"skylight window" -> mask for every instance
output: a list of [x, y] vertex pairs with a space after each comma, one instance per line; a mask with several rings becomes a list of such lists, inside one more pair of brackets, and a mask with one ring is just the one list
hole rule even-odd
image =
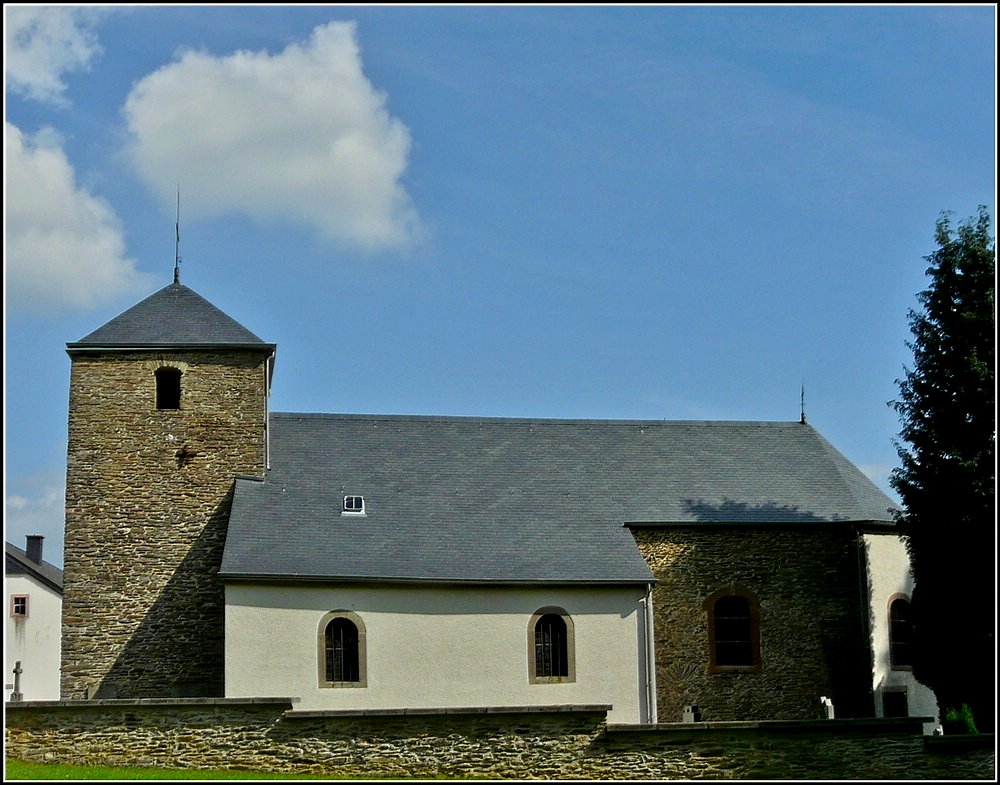
[[364, 498], [361, 496], [351, 495], [344, 498], [342, 514], [349, 515], [365, 515]]

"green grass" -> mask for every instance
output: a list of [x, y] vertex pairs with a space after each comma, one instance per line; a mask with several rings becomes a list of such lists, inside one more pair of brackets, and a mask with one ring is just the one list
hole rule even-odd
[[329, 778], [321, 775], [295, 774], [225, 770], [173, 769], [102, 766], [84, 766], [61, 764], [43, 764], [7, 759], [5, 763], [5, 781], [16, 780], [148, 780], [189, 779], [201, 780], [210, 779], [256, 780], [309, 779], [322, 780]]

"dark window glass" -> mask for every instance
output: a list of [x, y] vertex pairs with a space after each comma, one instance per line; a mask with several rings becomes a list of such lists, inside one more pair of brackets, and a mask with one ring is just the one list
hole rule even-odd
[[156, 408], [161, 410], [168, 409], [180, 409], [181, 383], [181, 371], [173, 368], [160, 368], [155, 372], [156, 384]]
[[747, 599], [739, 596], [724, 596], [715, 601], [714, 611], [715, 665], [720, 666], [753, 666], [753, 656], [751, 609]]
[[900, 691], [894, 691], [892, 692], [884, 692], [882, 696], [883, 702], [883, 715], [888, 718], [897, 717], [908, 717], [908, 704], [906, 692]]
[[326, 639], [326, 681], [331, 682], [356, 682], [360, 681], [358, 628], [346, 618], [335, 618], [327, 626], [325, 635]]
[[912, 666], [912, 648], [913, 628], [910, 604], [906, 599], [897, 599], [890, 605], [890, 652], [892, 667], [907, 667]]
[[535, 671], [536, 677], [569, 677], [567, 642], [567, 630], [565, 621], [558, 614], [545, 614], [535, 624]]

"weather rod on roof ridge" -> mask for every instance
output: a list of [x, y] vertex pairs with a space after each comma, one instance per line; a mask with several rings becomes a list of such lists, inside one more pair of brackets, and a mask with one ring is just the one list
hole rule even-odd
[[175, 228], [175, 263], [173, 277], [173, 281], [176, 285], [180, 283], [179, 267], [181, 260], [179, 253], [179, 244], [180, 240], [179, 225], [180, 203], [180, 190], [178, 183], [177, 192], [177, 202]]

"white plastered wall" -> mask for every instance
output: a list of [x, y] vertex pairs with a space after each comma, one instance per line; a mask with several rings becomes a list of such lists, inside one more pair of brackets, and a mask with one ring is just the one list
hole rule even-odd
[[[631, 723], [647, 721], [644, 694], [645, 653], [642, 604], [646, 588], [561, 588], [304, 585], [295, 586], [231, 584], [226, 587], [226, 697], [299, 697], [295, 710], [437, 708], [602, 704], [613, 706], [608, 722]], [[317, 643], [324, 614], [343, 609], [358, 615], [366, 628], [366, 687], [320, 687]], [[572, 618], [575, 643], [575, 682], [530, 685], [528, 673], [528, 626], [532, 614], [548, 605], [563, 608]]]
[[892, 669], [890, 657], [889, 622], [889, 600], [896, 595], [912, 598], [913, 584], [909, 558], [903, 543], [896, 534], [878, 534], [868, 533], [865, 538], [868, 555], [872, 629], [871, 633], [873, 653], [873, 682], [876, 716], [883, 716], [882, 695], [884, 691], [906, 689], [909, 716], [934, 716], [934, 722], [924, 724], [924, 734], [931, 734], [938, 723], [938, 711], [935, 696], [930, 689], [916, 681], [911, 670]]
[[[57, 592], [28, 575], [16, 574], [5, 577], [6, 608], [5, 649], [5, 701], [10, 699], [14, 684], [14, 669], [17, 662], [21, 662], [20, 690], [25, 701], [58, 700], [60, 696], [61, 610], [61, 597]], [[28, 595], [28, 618], [16, 618], [12, 616], [11, 596]]]

